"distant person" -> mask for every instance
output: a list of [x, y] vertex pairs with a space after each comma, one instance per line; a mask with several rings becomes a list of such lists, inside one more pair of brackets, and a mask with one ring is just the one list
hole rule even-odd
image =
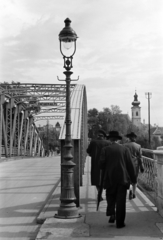
[[101, 176], [101, 172], [99, 166], [100, 157], [102, 148], [109, 145], [109, 141], [106, 140], [106, 134], [103, 130], [99, 130], [98, 133], [97, 139], [95, 140], [91, 140], [91, 141], [87, 149], [87, 152], [88, 154], [91, 158], [91, 185], [96, 186], [97, 191], [99, 191], [100, 181]]
[[130, 183], [136, 183], [136, 176], [135, 169], [130, 152], [127, 148], [117, 142], [122, 139], [122, 138], [117, 131], [110, 131], [108, 138], [112, 144], [102, 149], [100, 161], [100, 168], [105, 171], [104, 176], [103, 188], [106, 189], [106, 195], [107, 205], [106, 216], [110, 216], [109, 223], [114, 223], [116, 219], [116, 227], [121, 228], [125, 227], [126, 205], [126, 201], [127, 189], [129, 189]]
[[[124, 144], [130, 151], [132, 156], [133, 161], [135, 165], [136, 172], [136, 176], [138, 179], [139, 169], [142, 174], [144, 171], [144, 169], [142, 161], [142, 153], [141, 146], [138, 144], [136, 142], [137, 135], [133, 132], [130, 133], [125, 136], [128, 138], [129, 138], [129, 142]], [[133, 184], [132, 186], [132, 190], [129, 191], [129, 198], [130, 200], [136, 197], [136, 190], [137, 184]]]
[[49, 151], [45, 150], [45, 156], [48, 156], [48, 152]]

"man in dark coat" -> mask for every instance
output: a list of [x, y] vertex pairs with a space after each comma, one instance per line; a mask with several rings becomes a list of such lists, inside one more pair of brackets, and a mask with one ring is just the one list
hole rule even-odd
[[[139, 169], [142, 174], [144, 171], [144, 169], [142, 159], [142, 153], [141, 146], [138, 144], [136, 142], [137, 135], [133, 132], [126, 134], [127, 139], [128, 138], [129, 138], [129, 142], [125, 143], [124, 145], [130, 150], [132, 157], [133, 160], [135, 165], [136, 173], [137, 179], [138, 177], [139, 171]], [[133, 192], [131, 189], [129, 192], [129, 198], [130, 200], [136, 197], [136, 189], [137, 185], [135, 184], [133, 184]]]
[[116, 224], [117, 228], [121, 228], [125, 226], [126, 206], [126, 200], [127, 188], [128, 190], [131, 182], [136, 184], [136, 178], [135, 169], [130, 152], [127, 148], [122, 145], [118, 144], [118, 140], [121, 140], [122, 138], [117, 131], [111, 131], [108, 137], [111, 142], [110, 146], [103, 148], [101, 155], [100, 161], [100, 165], [101, 169], [105, 169], [105, 172], [103, 185], [106, 190], [107, 210], [106, 215], [110, 216], [109, 222], [113, 224], [116, 219]]
[[96, 186], [98, 192], [99, 189], [101, 173], [99, 166], [100, 157], [102, 148], [109, 145], [109, 141], [106, 140], [106, 134], [103, 130], [99, 130], [98, 135], [96, 140], [92, 140], [89, 145], [87, 149], [87, 152], [88, 154], [91, 158], [91, 184], [95, 186]]

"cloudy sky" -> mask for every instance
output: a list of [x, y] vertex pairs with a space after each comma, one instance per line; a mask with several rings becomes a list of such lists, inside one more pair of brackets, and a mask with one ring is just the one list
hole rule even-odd
[[152, 92], [152, 98], [150, 102], [151, 108], [151, 124], [156, 124], [163, 127], [163, 29], [162, 25], [163, 21], [163, 0], [51, 0], [1, 0], [0, 3], [0, 68], [0, 82], [5, 82], [18, 81], [22, 83], [54, 83], [58, 84], [57, 76], [63, 79], [63, 59], [60, 53], [59, 48], [58, 34], [64, 28], [64, 21], [68, 16], [72, 21], [71, 25], [78, 35], [77, 46], [77, 50], [73, 60], [73, 73], [72, 78], [80, 77], [78, 84], [85, 84], [87, 91], [88, 109], [96, 108], [100, 111], [105, 107], [109, 107], [112, 105], [118, 105], [123, 113], [128, 113], [131, 117], [131, 104], [136, 89], [140, 103], [142, 119], [148, 124], [148, 101], [145, 97], [145, 92]]

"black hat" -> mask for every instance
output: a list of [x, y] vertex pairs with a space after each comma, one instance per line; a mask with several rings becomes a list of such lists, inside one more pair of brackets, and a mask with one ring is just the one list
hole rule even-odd
[[125, 136], [128, 138], [135, 137], [136, 139], [137, 135], [133, 132], [129, 133]]
[[108, 139], [113, 138], [115, 138], [120, 140], [123, 138], [119, 135], [118, 131], [110, 131], [108, 136], [107, 137]]
[[102, 136], [106, 137], [106, 134], [104, 130], [100, 129], [98, 132], [98, 136]]

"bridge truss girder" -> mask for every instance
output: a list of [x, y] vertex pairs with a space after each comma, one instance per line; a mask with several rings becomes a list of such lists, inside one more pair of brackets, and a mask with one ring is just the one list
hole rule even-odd
[[36, 113], [36, 115], [44, 113], [65, 113], [66, 109], [64, 108], [59, 109], [57, 108], [51, 108], [49, 109], [41, 109], [39, 113]]
[[[42, 152], [44, 152], [42, 141], [39, 136], [37, 128], [35, 124], [34, 123], [34, 117], [20, 104], [16, 104], [13, 97], [6, 102], [5, 100], [1, 101], [0, 107], [1, 115], [1, 123], [0, 121], [1, 134], [0, 141], [1, 139], [0, 149], [1, 147], [0, 153], [0, 158], [2, 153], [4, 155], [7, 157], [18, 156], [29, 156], [42, 155]], [[31, 139], [31, 135], [33, 136], [34, 134], [34, 140], [32, 143]], [[1, 94], [1, 98], [2, 100], [2, 96]]]
[[[36, 154], [43, 154], [44, 150], [42, 141], [39, 137], [38, 132], [36, 135], [37, 129], [34, 123], [35, 120], [50, 119], [62, 119], [65, 117], [57, 114], [60, 113], [65, 113], [66, 103], [66, 84], [6, 84], [0, 83], [0, 94], [1, 98], [0, 105], [0, 120], [3, 119], [0, 123], [0, 149], [3, 142], [3, 147], [0, 151], [0, 158], [1, 156], [1, 152], [5, 153], [6, 157], [25, 155], [31, 156]], [[30, 110], [32, 100], [35, 104], [40, 106], [40, 111], [35, 113], [34, 111]], [[43, 116], [37, 114], [46, 113], [56, 113], [58, 116]], [[75, 84], [70, 85], [71, 91], [75, 86]], [[53, 107], [49, 109], [45, 108], [50, 106]], [[2, 97], [4, 98], [2, 102]]]
[[[53, 113], [56, 112], [56, 113], [61, 112], [65, 112], [66, 106], [66, 84], [30, 84], [26, 83], [22, 84], [12, 84], [5, 84], [1, 83], [0, 90], [0, 94], [4, 94], [10, 98], [12, 98], [12, 97], [17, 100], [17, 102], [22, 102], [27, 109], [30, 105], [30, 103], [34, 98], [37, 104], [41, 107], [45, 107], [50, 106], [54, 107], [55, 105], [55, 108], [53, 108]], [[70, 87], [71, 92], [74, 88], [76, 84], [71, 84]], [[40, 109], [40, 113], [45, 110]]]
[[34, 118], [35, 123], [36, 121], [45, 120], [55, 120], [53, 119], [58, 120], [62, 120], [66, 117], [64, 115], [60, 115], [59, 117], [59, 115], [53, 116], [37, 116], [37, 114]]

